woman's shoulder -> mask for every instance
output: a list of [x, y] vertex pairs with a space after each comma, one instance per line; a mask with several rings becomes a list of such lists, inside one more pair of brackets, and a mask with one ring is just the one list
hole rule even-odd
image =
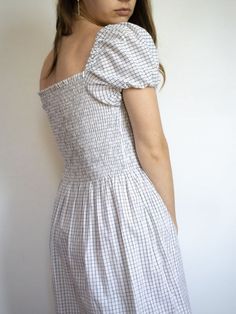
[[102, 54], [104, 58], [111, 52], [114, 58], [117, 55], [124, 60], [128, 58], [127, 55], [131, 55], [135, 60], [135, 58], [139, 59], [141, 58], [148, 59], [148, 56], [156, 58], [158, 51], [157, 47], [150, 33], [144, 28], [136, 24], [129, 22], [122, 22], [114, 24], [109, 24], [103, 28], [100, 34], [97, 39], [99, 43], [98, 46], [97, 53]]
[[116, 39], [119, 40], [127, 40], [132, 39], [140, 42], [141, 41], [146, 41], [151, 42], [154, 44], [152, 37], [148, 31], [144, 28], [136, 24], [129, 22], [121, 22], [119, 23], [109, 24], [104, 27], [104, 34], [103, 38], [106, 40]]
[[50, 68], [51, 65], [53, 61], [53, 55], [54, 57], [53, 50], [52, 48], [48, 53], [44, 59], [42, 63], [40, 74], [39, 81], [39, 87], [40, 89], [44, 89], [45, 87], [46, 86], [51, 83], [46, 77]]
[[128, 22], [122, 22], [115, 24], [109, 24], [103, 28], [97, 42], [99, 43], [96, 47], [96, 54], [94, 49], [93, 52], [93, 62], [90, 63], [90, 71], [94, 80], [101, 80], [108, 86], [112, 86], [120, 90], [125, 88], [134, 87], [139, 88], [147, 86], [157, 86], [159, 81], [158, 67], [159, 65], [158, 51], [151, 36], [147, 31], [147, 30], [138, 25]]

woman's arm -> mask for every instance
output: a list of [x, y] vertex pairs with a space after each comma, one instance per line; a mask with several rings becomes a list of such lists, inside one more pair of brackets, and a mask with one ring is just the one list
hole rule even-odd
[[134, 135], [136, 152], [137, 152], [138, 158], [143, 169], [153, 183], [164, 202], [176, 226], [178, 232], [175, 210], [174, 189], [171, 165], [168, 146], [162, 127], [156, 92], [154, 88], [150, 87], [141, 89], [131, 88], [123, 90], [123, 98], [129, 117]]

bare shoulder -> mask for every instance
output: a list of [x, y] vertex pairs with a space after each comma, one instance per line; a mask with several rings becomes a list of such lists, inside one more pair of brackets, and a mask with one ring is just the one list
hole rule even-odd
[[44, 86], [46, 79], [47, 81], [46, 76], [50, 68], [53, 61], [53, 48], [46, 56], [43, 62], [40, 74], [40, 87], [44, 89], [43, 84]]

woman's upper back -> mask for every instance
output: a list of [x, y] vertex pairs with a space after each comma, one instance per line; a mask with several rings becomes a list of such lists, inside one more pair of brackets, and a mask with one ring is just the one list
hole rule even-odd
[[[53, 91], [57, 90], [61, 86], [74, 81], [74, 78], [83, 73], [85, 75], [90, 73], [90, 84], [92, 78], [96, 80], [102, 81], [102, 85], [108, 85], [121, 91], [124, 88], [134, 87], [157, 86], [160, 80], [158, 70], [159, 62], [157, 49], [150, 34], [143, 28], [135, 24], [128, 22], [122, 22], [115, 24], [109, 24], [102, 28], [96, 33], [95, 38], [79, 50], [75, 42], [71, 41], [64, 42], [64, 46], [62, 46], [61, 54], [58, 58], [57, 71], [56, 69], [57, 78], [54, 77], [42, 83], [39, 93], [39, 96], [49, 94]], [[46, 58], [40, 77], [44, 77], [50, 66], [52, 61], [53, 55], [52, 50]]]
[[[60, 43], [60, 51], [57, 57], [57, 63], [55, 71], [52, 72], [49, 77], [46, 77], [53, 62], [54, 57], [52, 49], [45, 59], [42, 68], [40, 76], [40, 90], [45, 89], [49, 86], [70, 76], [75, 73], [82, 72], [86, 63], [96, 37], [96, 32], [90, 30], [86, 30], [86, 32], [79, 32], [76, 30], [69, 36], [62, 36]], [[100, 27], [97, 31], [101, 29]]]

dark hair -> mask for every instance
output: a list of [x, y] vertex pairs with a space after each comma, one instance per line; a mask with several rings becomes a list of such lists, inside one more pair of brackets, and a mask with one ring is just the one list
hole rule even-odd
[[[68, 36], [72, 34], [72, 24], [78, 16], [78, 4], [77, 0], [58, 0], [56, 11], [57, 11], [56, 29], [56, 33], [55, 38], [53, 44], [53, 61], [48, 73], [46, 77], [48, 77], [54, 70], [56, 66], [62, 36]], [[136, 24], [142, 27], [147, 30], [153, 39], [156, 46], [158, 46], [156, 31], [155, 26], [152, 15], [152, 8], [150, 0], [137, 0], [134, 11], [132, 15], [128, 21], [132, 23]], [[159, 70], [163, 77], [163, 83], [161, 89], [164, 85], [166, 80], [166, 74], [163, 65], [159, 62]]]

